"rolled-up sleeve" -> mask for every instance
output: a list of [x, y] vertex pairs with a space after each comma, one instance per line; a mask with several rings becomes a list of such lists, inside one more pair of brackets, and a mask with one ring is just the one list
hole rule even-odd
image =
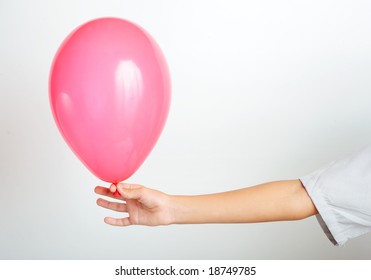
[[318, 211], [317, 218], [322, 228], [332, 243], [336, 245], [342, 245], [348, 240], [367, 233], [371, 231], [371, 144], [368, 147], [343, 159], [335, 161], [324, 167], [308, 175], [299, 178], [307, 191]]

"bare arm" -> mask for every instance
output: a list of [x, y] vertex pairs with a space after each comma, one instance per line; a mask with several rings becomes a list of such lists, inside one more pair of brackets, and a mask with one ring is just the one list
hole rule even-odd
[[318, 213], [306, 191], [299, 180], [290, 180], [288, 181], [280, 181], [267, 183], [252, 187], [222, 193], [197, 196], [174, 196], [173, 201], [175, 217], [174, 222], [177, 223], [248, 223], [302, 219]]
[[[173, 196], [135, 184], [119, 184], [118, 189], [122, 197], [117, 198], [126, 202], [124, 203], [110, 202], [101, 198], [97, 200], [98, 205], [115, 211], [128, 213], [129, 217], [119, 218], [106, 217], [105, 222], [112, 225], [124, 226], [133, 224], [150, 225], [186, 224], [201, 223], [248, 223], [302, 219], [318, 213], [300, 180], [288, 180], [267, 183], [237, 190], [214, 194], [190, 196]], [[96, 193], [118, 199], [112, 195], [116, 188], [112, 185], [110, 189], [99, 187], [95, 188]]]

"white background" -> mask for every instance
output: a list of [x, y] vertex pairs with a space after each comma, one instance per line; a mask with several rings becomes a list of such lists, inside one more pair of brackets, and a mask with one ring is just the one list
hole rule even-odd
[[125, 228], [111, 227], [103, 223], [103, 217], [113, 214], [95, 205], [97, 197], [93, 192], [95, 185], [106, 184], [91, 175], [68, 148], [54, 124], [48, 100], [48, 76], [53, 57], [62, 40], [78, 25], [97, 17], [110, 16], [125, 18], [142, 26], [158, 41], [168, 61], [173, 83], [171, 110], [166, 127], [157, 145], [144, 164], [129, 181], [142, 184], [171, 194], [196, 194], [217, 192], [258, 184], [266, 181], [298, 178], [371, 142], [371, 6], [369, 1], [152, 1], [84, 1], [0, 0], [0, 259], [354, 259], [371, 258], [371, 235], [362, 236], [339, 248], [332, 245], [326, 238], [314, 217], [302, 221], [236, 225], [188, 225], [150, 228], [140, 226]]

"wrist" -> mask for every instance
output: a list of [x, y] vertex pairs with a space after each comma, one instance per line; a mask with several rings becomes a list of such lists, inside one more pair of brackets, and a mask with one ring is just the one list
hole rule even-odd
[[189, 197], [187, 196], [171, 195], [170, 194], [168, 198], [169, 200], [169, 204], [170, 218], [170, 224], [183, 224], [192, 223], [191, 211], [189, 203]]
[[179, 224], [179, 213], [180, 215], [179, 207], [179, 203], [176, 195], [168, 195], [167, 199], [168, 201], [168, 210], [170, 215], [169, 216], [169, 224]]
[[184, 196], [174, 195], [170, 197], [171, 202], [170, 205], [172, 221], [171, 224], [193, 224], [208, 223], [212, 222], [210, 215], [210, 210], [208, 206], [211, 206], [207, 202], [206, 195], [201, 196], [197, 195], [193, 196]]

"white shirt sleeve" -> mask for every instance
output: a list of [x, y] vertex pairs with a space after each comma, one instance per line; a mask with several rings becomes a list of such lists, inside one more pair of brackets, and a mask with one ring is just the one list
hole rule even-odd
[[317, 218], [322, 228], [334, 245], [342, 245], [348, 240], [364, 234], [371, 231], [371, 145], [364, 149], [344, 159], [335, 161], [327, 166], [308, 175], [300, 178], [319, 213]]

